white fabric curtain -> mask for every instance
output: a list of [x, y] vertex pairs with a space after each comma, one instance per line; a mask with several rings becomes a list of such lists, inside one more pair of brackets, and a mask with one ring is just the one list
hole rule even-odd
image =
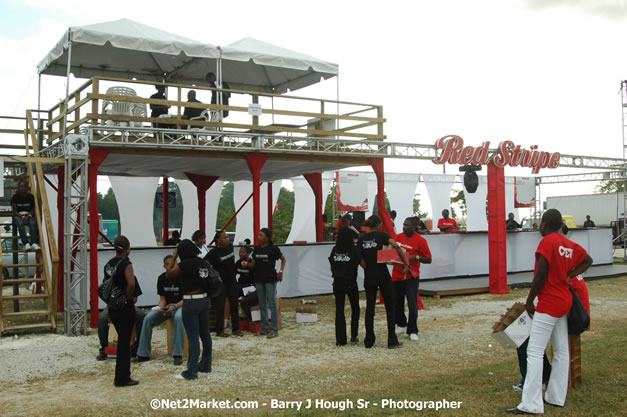
[[397, 216], [394, 223], [396, 233], [402, 232], [404, 219], [413, 216], [413, 200], [415, 195], [417, 184], [420, 178], [419, 174], [393, 174], [385, 174], [385, 185], [386, 193], [390, 204], [391, 210], [397, 211]]
[[509, 213], [514, 213], [516, 221], [519, 221], [519, 217], [518, 210], [515, 206], [515, 185], [514, 183], [515, 177], [505, 177], [505, 186], [506, 208], [506, 219]]
[[[292, 222], [292, 227], [285, 243], [292, 243], [296, 241], [316, 242], [315, 217], [315, 197], [310, 185], [302, 175], [298, 177], [290, 178], [294, 187], [295, 197], [294, 214]], [[331, 185], [335, 172], [324, 172], [322, 175], [322, 207], [324, 211], [329, 189]]]
[[132, 246], [156, 246], [156, 241], [153, 226], [153, 211], [155, 195], [159, 177], [131, 177], [109, 176], [109, 180], [115, 194], [120, 216], [120, 225], [121, 233], [128, 238]]
[[479, 185], [475, 193], [469, 193], [464, 186], [464, 193], [466, 198], [467, 208], [467, 214], [466, 227], [468, 231], [483, 231], [488, 230], [488, 226], [486, 214], [487, 188], [487, 176], [478, 176], [479, 181]]
[[[237, 220], [235, 236], [235, 243], [240, 242], [247, 238], [254, 242], [253, 227], [253, 203], [252, 198], [250, 200], [238, 215]], [[252, 181], [236, 181], [234, 184], [234, 201], [236, 212], [244, 202], [249, 197], [252, 192]], [[267, 183], [262, 183], [260, 190], [260, 224], [262, 228], [268, 226], [267, 217]], [[272, 183], [272, 204], [273, 210], [276, 205], [282, 181], [280, 180]]]
[[431, 202], [432, 222], [432, 230], [437, 231], [437, 223], [441, 215], [442, 210], [447, 209], [450, 211], [451, 201], [451, 191], [457, 175], [435, 174], [422, 174], [423, 179]]
[[196, 188], [189, 180], [176, 180], [176, 184], [178, 185], [180, 191], [183, 204], [183, 212], [181, 236], [182, 239], [191, 239], [192, 234], [199, 228], [198, 203]]

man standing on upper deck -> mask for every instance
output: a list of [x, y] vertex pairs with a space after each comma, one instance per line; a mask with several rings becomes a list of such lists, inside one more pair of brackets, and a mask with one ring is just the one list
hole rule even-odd
[[[216, 85], [216, 75], [212, 72], [208, 72], [205, 77], [206, 80], [212, 88], [218, 88], [231, 89], [227, 82], [223, 81], [221, 86]], [[231, 95], [229, 92], [223, 91], [222, 94], [222, 105], [228, 106], [229, 102], [229, 99]], [[211, 104], [217, 104], [217, 90], [212, 90]], [[226, 118], [229, 114], [229, 110], [222, 110], [222, 118]]]
[[455, 220], [456, 219], [449, 218], [449, 210], [445, 209], [442, 212], [442, 218], [439, 219], [438, 223], [438, 227], [441, 232], [452, 232], [457, 230], [458, 226]]
[[[160, 104], [154, 104], [150, 103], [151, 114], [151, 118], [159, 118], [161, 115], [168, 114], [169, 106]], [[154, 86], [157, 90], [157, 93], [154, 94], [149, 98], [154, 99], [166, 100], [167, 99], [165, 95], [166, 87], [165, 85], [158, 84]], [[159, 128], [163, 127], [166, 128], [171, 126], [157, 123], [153, 123], [153, 127]]]

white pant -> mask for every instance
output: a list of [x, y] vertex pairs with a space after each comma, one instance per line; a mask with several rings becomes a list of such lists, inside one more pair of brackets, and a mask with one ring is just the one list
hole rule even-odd
[[523, 388], [522, 401], [517, 407], [521, 410], [532, 413], [544, 413], [544, 406], [542, 395], [543, 356], [550, 337], [553, 349], [553, 357], [551, 374], [545, 396], [545, 400], [549, 403], [560, 406], [565, 404], [568, 386], [569, 357], [567, 315], [557, 318], [547, 314], [536, 312], [533, 317], [527, 352], [527, 373]]

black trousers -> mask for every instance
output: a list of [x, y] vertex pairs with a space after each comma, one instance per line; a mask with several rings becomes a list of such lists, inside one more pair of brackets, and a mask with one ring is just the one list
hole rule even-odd
[[248, 320], [252, 321], [251, 311], [251, 307], [259, 305], [259, 301], [257, 291], [249, 293], [239, 301], [242, 308], [245, 312]]
[[[522, 377], [521, 384], [524, 384], [525, 379], [527, 371], [527, 349], [529, 338], [527, 338], [517, 349], [517, 353], [519, 365], [520, 372]], [[552, 367], [549, 361], [545, 351], [543, 358], [543, 373], [542, 382], [548, 384]]]
[[224, 317], [225, 301], [228, 296], [232, 327], [233, 331], [239, 330], [239, 314], [238, 307], [239, 289], [236, 283], [235, 279], [224, 279], [222, 288], [216, 299], [216, 334], [219, 335], [224, 331]]
[[125, 384], [130, 378], [130, 338], [135, 319], [135, 307], [132, 301], [128, 301], [126, 305], [121, 310], [109, 310], [111, 320], [118, 334], [116, 362], [114, 384]]
[[360, 313], [358, 289], [356, 282], [345, 283], [345, 282], [333, 283], [333, 291], [335, 299], [336, 312], [335, 317], [335, 325], [336, 345], [347, 345], [346, 321], [344, 311], [345, 301], [346, 295], [348, 297], [351, 308], [351, 338], [356, 338], [358, 334], [359, 317]]
[[392, 283], [390, 278], [379, 278], [370, 280], [365, 287], [366, 295], [366, 309], [365, 320], [366, 334], [364, 344], [368, 347], [375, 343], [374, 324], [375, 307], [377, 300], [377, 290], [380, 290], [385, 302], [388, 336], [388, 346], [392, 346], [398, 344], [398, 340], [395, 331], [395, 312], [394, 293], [392, 287]]

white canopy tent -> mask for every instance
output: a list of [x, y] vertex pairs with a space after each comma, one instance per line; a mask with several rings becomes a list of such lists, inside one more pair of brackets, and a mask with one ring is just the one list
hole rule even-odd
[[213, 63], [215, 70], [220, 52], [216, 46], [189, 39], [126, 19], [90, 25], [71, 27], [40, 63], [38, 67], [39, 74], [69, 76], [70, 72], [80, 79], [99, 75], [129, 79], [136, 78], [159, 81], [169, 78], [175, 74], [179, 82], [195, 83], [204, 80], [204, 74], [187, 74], [182, 69], [200, 59], [207, 60]]
[[222, 79], [230, 84], [232, 88], [269, 92], [279, 94], [299, 89], [320, 82], [321, 78], [328, 79], [339, 75], [339, 68], [336, 64], [248, 37], [231, 44], [222, 48], [221, 65]]

